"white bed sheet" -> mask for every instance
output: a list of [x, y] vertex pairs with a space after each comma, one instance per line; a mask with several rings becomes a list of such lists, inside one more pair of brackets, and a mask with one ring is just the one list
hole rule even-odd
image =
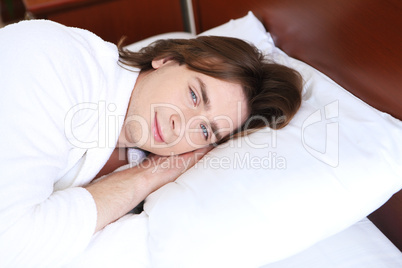
[[320, 242], [306, 250], [298, 254], [278, 262], [263, 266], [262, 268], [355, 268], [398, 268], [402, 267], [402, 254], [374, 224], [366, 218], [365, 218], [347, 229], [339, 233]]
[[[372, 222], [365, 218], [345, 230], [322, 241], [302, 252], [286, 259], [260, 267], [261, 268], [398, 268], [402, 267], [402, 254]], [[98, 268], [115, 267], [124, 268], [133, 267], [152, 268], [147, 250], [148, 250], [148, 229], [147, 231], [148, 217], [144, 212], [138, 215], [130, 214], [117, 221], [118, 224], [111, 224], [95, 236], [91, 244], [85, 252], [73, 262], [63, 268], [97, 267]]]
[[148, 216], [144, 212], [140, 214], [128, 214], [115, 222], [108, 225], [103, 229], [95, 234], [86, 250], [71, 262], [59, 268], [112, 268], [152, 268], [151, 261], [148, 250]]

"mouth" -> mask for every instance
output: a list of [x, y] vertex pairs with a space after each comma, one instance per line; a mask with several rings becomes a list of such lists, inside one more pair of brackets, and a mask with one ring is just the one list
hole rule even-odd
[[164, 142], [164, 140], [161, 132], [160, 127], [157, 120], [157, 114], [155, 111], [154, 121], [153, 132], [154, 140], [157, 142]]

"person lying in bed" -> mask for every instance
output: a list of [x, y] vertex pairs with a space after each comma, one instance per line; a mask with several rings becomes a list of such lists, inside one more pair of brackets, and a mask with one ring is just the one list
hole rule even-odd
[[[50, 21], [28, 21], [8, 26], [0, 30], [0, 41], [1, 127], [0, 153], [1, 157], [0, 206], [0, 261], [6, 266], [25, 264], [54, 267], [69, 260], [85, 248], [94, 233], [127, 213], [151, 193], [167, 183], [172, 182], [186, 170], [196, 163], [212, 146], [263, 127], [282, 128], [289, 122], [300, 106], [302, 81], [300, 75], [292, 69], [266, 61], [257, 49], [241, 40], [223, 37], [200, 37], [189, 40], [160, 40], [138, 52], [131, 52], [104, 41], [88, 31], [66, 27]], [[113, 164], [109, 158], [115, 148], [135, 147], [153, 154], [144, 164], [108, 175], [101, 180], [90, 183], [102, 168]]]

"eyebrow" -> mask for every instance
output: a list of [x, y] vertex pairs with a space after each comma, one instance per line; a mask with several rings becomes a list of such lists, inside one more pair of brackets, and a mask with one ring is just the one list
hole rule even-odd
[[202, 98], [203, 106], [204, 104], [205, 108], [207, 111], [210, 110], [210, 100], [208, 96], [208, 94], [206, 89], [206, 85], [198, 76], [196, 79], [199, 84]]
[[[202, 99], [203, 104], [205, 108], [207, 111], [210, 110], [211, 106], [210, 105], [210, 100], [208, 96], [206, 84], [198, 77], [196, 77], [197, 82], [199, 83]], [[222, 137], [220, 133], [218, 131], [219, 129], [216, 123], [217, 122], [210, 122], [210, 126], [213, 133], [216, 136], [217, 140], [218, 141], [222, 139]]]
[[218, 127], [216, 123], [214, 122], [210, 122], [210, 124], [213, 134], [216, 136], [217, 140], [216, 142], [220, 141], [222, 138], [221, 134], [218, 131], [219, 128]]

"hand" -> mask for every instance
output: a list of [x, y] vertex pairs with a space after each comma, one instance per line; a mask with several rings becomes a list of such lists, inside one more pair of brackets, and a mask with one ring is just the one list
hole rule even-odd
[[100, 229], [124, 215], [142, 201], [151, 193], [164, 185], [177, 179], [183, 173], [190, 168], [213, 148], [208, 147], [180, 155], [165, 157], [155, 155], [148, 158], [138, 165], [132, 168], [112, 173], [101, 180], [95, 182], [85, 187], [93, 196], [97, 209], [97, 217], [96, 232]]
[[168, 183], [176, 180], [179, 176], [192, 167], [207, 153], [214, 147], [205, 147], [191, 152], [186, 153], [179, 155], [165, 156], [151, 155], [143, 162], [136, 168], [143, 169], [148, 169], [148, 180], [155, 182], [155, 190]]

